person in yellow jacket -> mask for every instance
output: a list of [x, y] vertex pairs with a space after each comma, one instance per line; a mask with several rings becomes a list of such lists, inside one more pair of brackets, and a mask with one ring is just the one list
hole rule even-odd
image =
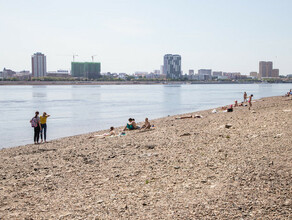
[[[48, 117], [50, 117], [50, 115], [49, 115], [45, 112], [44, 111], [42, 116], [40, 116], [40, 120], [41, 128], [42, 128], [40, 134], [41, 132], [41, 144], [43, 141], [43, 139], [45, 143], [46, 141], [46, 136], [47, 126], [46, 122]], [[43, 137], [43, 133], [44, 135], [44, 140]]]

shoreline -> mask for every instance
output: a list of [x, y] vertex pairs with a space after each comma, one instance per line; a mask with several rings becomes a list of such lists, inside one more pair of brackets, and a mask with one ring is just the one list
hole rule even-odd
[[[205, 112], [210, 112], [214, 109], [221, 111], [222, 110], [220, 110], [222, 106], [218, 106], [210, 109], [206, 109], [193, 112], [178, 114], [165, 116], [163, 117], [151, 119], [150, 121], [154, 122], [167, 119], [167, 118], [172, 117], [178, 117], [186, 115], [194, 115]], [[52, 141], [56, 141], [61, 140], [65, 138], [77, 137], [85, 135], [100, 134], [101, 134], [105, 133], [109, 131], [109, 127], [108, 129], [102, 129], [90, 132], [83, 133], [79, 134], [66, 136], [53, 139], [50, 139], [47, 143], [51, 143]], [[34, 145], [33, 143], [29, 143], [29, 144], [20, 145], [4, 147], [0, 148], [0, 151], [4, 149], [6, 149], [22, 147], [30, 145]], [[116, 133], [120, 133], [125, 126], [122, 125], [122, 126], [115, 127], [116, 132], [118, 130], [120, 130]], [[268, 96], [270, 97], [266, 97], [258, 99], [254, 99], [253, 102], [255, 102], [262, 99], [266, 98], [281, 97], [279, 96]], [[141, 127], [143, 125], [144, 121], [139, 121], [141, 122], [137, 122], [137, 125]], [[47, 144], [45, 143], [40, 143], [37, 145], [42, 145]], [[127, 119], [126, 118], [125, 121], [125, 125], [127, 121]], [[232, 103], [233, 106], [235, 104], [233, 103]], [[227, 104], [230, 105], [232, 105], [231, 104]]]
[[[11, 218], [56, 219], [92, 218], [107, 219], [223, 219], [246, 218], [288, 219], [292, 210], [291, 192], [292, 176], [292, 123], [292, 98], [278, 96], [256, 99], [250, 112], [246, 107], [236, 107], [233, 112], [211, 113], [211, 109], [150, 120], [155, 125], [155, 129], [144, 131], [135, 130], [126, 132], [126, 135], [121, 137], [89, 138], [92, 134], [101, 134], [105, 130], [57, 139], [46, 144], [21, 146], [0, 149], [0, 191], [3, 196], [0, 199], [0, 218], [7, 219]], [[177, 116], [201, 114], [204, 118], [175, 119]]]
[[[195, 115], [205, 113], [209, 113], [214, 109], [215, 109], [220, 112], [222, 106], [218, 106], [210, 109], [206, 109], [193, 112], [179, 114], [164, 116], [165, 117], [156, 118], [149, 120], [152, 122], [159, 122], [160, 120], [164, 120], [171, 117], [172, 118], [174, 118], [187, 115]], [[87, 135], [85, 136], [96, 134], [101, 134], [105, 133], [109, 131], [109, 127], [108, 129], [102, 129], [90, 132], [83, 133], [72, 135], [61, 137], [53, 139], [50, 139], [47, 143], [50, 143], [54, 141], [62, 141], [62, 139], [69, 138], [77, 137]], [[29, 143], [29, 144], [20, 145], [4, 147], [0, 148], [0, 151], [4, 149], [16, 148], [21, 147], [27, 146], [34, 145], [33, 143]], [[283, 96], [270, 96], [268, 97], [264, 97], [259, 99], [255, 99], [254, 98], [253, 103], [258, 101], [259, 100], [272, 98], [281, 97]], [[119, 132], [116, 133], [120, 133], [125, 126], [123, 125], [121, 126], [115, 127], [115, 130]], [[137, 125], [141, 127], [143, 125], [144, 121], [139, 121], [141, 122], [137, 122]], [[45, 143], [40, 143], [37, 145], [42, 145], [47, 144]], [[127, 119], [126, 118], [125, 121], [125, 125], [127, 121]], [[233, 106], [235, 104], [233, 103], [232, 103]], [[230, 105], [232, 105], [231, 104], [227, 104]]]

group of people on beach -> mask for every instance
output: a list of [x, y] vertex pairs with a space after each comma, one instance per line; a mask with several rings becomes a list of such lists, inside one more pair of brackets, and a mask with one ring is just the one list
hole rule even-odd
[[144, 124], [140, 127], [137, 125], [134, 118], [130, 118], [129, 117], [128, 122], [121, 133], [116, 133], [115, 129], [112, 125], [112, 128], [111, 126], [109, 132], [103, 133], [105, 134], [90, 136], [89, 139], [96, 137], [103, 138], [104, 138], [108, 136], [114, 136], [119, 135], [117, 136], [122, 136], [126, 134], [125, 131], [128, 130], [143, 130], [150, 129], [150, 128], [155, 126], [153, 125], [151, 125], [148, 118], [145, 118], [145, 120]]
[[145, 120], [144, 124], [141, 128], [138, 126], [137, 125], [134, 118], [130, 118], [129, 117], [128, 122], [123, 131], [127, 130], [142, 129], [150, 129], [151, 127], [151, 125], [148, 119], [149, 118], [145, 118]]
[[[245, 106], [247, 106], [246, 102], [248, 103], [249, 109], [249, 111], [252, 106], [252, 102], [253, 94], [252, 94], [248, 97], [247, 93], [245, 91], [243, 97], [243, 102], [239, 103], [238, 102], [236, 99], [235, 102], [234, 107]], [[232, 108], [232, 105], [231, 106]]]
[[[252, 94], [248, 97], [247, 93], [245, 92], [244, 91], [243, 100], [241, 103], [238, 103], [238, 102], [236, 99], [234, 105], [230, 104], [232, 105], [224, 106], [223, 105], [222, 110], [226, 110], [226, 112], [233, 112], [233, 107], [248, 106], [249, 106], [249, 110], [250, 110], [252, 106], [252, 102], [253, 94]], [[249, 104], [246, 104], [247, 103]]]
[[36, 110], [35, 115], [30, 121], [31, 125], [34, 129], [34, 144], [39, 144], [39, 138], [41, 135], [41, 143], [46, 142], [46, 138], [47, 126], [46, 121], [47, 123], [47, 118], [51, 116], [46, 113], [47, 112], [43, 112], [43, 115], [39, 117], [39, 112], [37, 111]]
[[[39, 137], [41, 137], [41, 143], [46, 141], [47, 124], [46, 123], [48, 117], [51, 117], [45, 112], [43, 112], [43, 115], [39, 117], [39, 113], [37, 110], [34, 117], [30, 120], [31, 125], [34, 129], [34, 143], [37, 144], [39, 143]], [[127, 123], [122, 132], [121, 135], [125, 135], [125, 131], [127, 130], [144, 129], [150, 129], [151, 125], [148, 119], [149, 118], [145, 118], [145, 121], [142, 127], [139, 127], [136, 123], [134, 118], [129, 118]], [[248, 97], [247, 93], [245, 91], [243, 97], [243, 103], [242, 101], [239, 105], [237, 99], [235, 102], [234, 107], [243, 106], [247, 106], [246, 102], [248, 103], [249, 109], [249, 111], [252, 106], [252, 102], [253, 94], [252, 94]], [[108, 133], [104, 133], [103, 135], [94, 135], [103, 137], [108, 136], [113, 136], [117, 135], [114, 127], [110, 127], [110, 129]], [[232, 112], [233, 110], [233, 105], [229, 105], [231, 106], [226, 106], [222, 107], [222, 109], [227, 111], [228, 112]], [[194, 116], [186, 116], [184, 117], [176, 118], [178, 119], [191, 118]], [[292, 95], [292, 90], [285, 95], [288, 96]], [[196, 116], [193, 118], [200, 118], [203, 116]]]

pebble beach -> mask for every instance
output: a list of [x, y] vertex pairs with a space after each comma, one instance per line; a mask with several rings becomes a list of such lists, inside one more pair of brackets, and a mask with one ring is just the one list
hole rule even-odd
[[[101, 131], [49, 141], [45, 144], [20, 146], [0, 150], [0, 219], [292, 219], [292, 97], [270, 97], [255, 100], [250, 111], [247, 107], [236, 107], [233, 112], [223, 112], [219, 106], [216, 113], [212, 113], [212, 109], [186, 114], [187, 115], [201, 115], [202, 118], [175, 119], [184, 115], [171, 116], [149, 121], [156, 126], [148, 130], [126, 131], [126, 135], [100, 138], [94, 136], [106, 132]], [[121, 133], [122, 128], [115, 128]]]

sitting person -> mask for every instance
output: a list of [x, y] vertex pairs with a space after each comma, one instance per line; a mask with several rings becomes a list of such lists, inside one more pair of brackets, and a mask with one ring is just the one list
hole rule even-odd
[[233, 105], [229, 105], [231, 106], [227, 107], [227, 112], [233, 112]]
[[235, 102], [234, 107], [238, 107], [239, 105], [238, 106], [238, 101], [236, 99]]
[[145, 122], [143, 126], [142, 125], [141, 129], [150, 129], [151, 128], [150, 121], [149, 123], [148, 118], [145, 118]]
[[128, 119], [129, 123], [127, 123], [127, 124], [123, 130], [125, 131], [126, 130], [132, 130], [140, 128], [136, 125], [135, 119], [131, 118]]

